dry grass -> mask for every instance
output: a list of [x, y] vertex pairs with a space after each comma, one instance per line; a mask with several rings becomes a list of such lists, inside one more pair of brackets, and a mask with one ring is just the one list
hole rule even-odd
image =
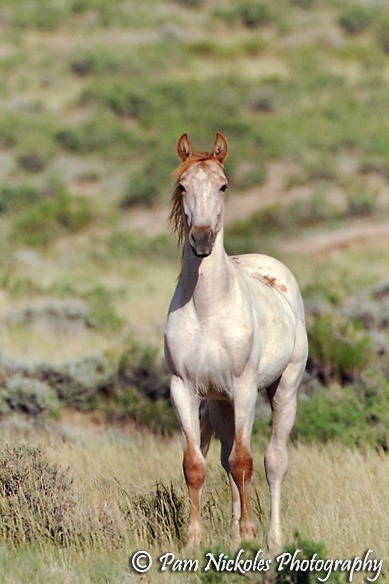
[[284, 511], [286, 532], [289, 540], [293, 530], [297, 528], [307, 539], [324, 542], [330, 557], [352, 557], [360, 554], [368, 548], [374, 549], [378, 556], [388, 559], [389, 541], [389, 511], [387, 503], [387, 487], [389, 475], [389, 460], [387, 456], [371, 452], [364, 454], [356, 450], [349, 450], [337, 445], [319, 446], [310, 446], [298, 444], [290, 448], [290, 471], [285, 482], [284, 497]]
[[[108, 506], [120, 532], [127, 533], [123, 543], [116, 549], [109, 546], [105, 549], [63, 550], [40, 544], [40, 549], [28, 548], [18, 551], [20, 561], [12, 582], [51, 582], [58, 578], [65, 582], [133, 582], [127, 568], [128, 557], [138, 549], [147, 549], [155, 560], [162, 552], [173, 551], [179, 557], [195, 557], [195, 554], [182, 551], [174, 539], [165, 534], [162, 543], [152, 542], [135, 506], [141, 495], [150, 500], [158, 484], [168, 488], [171, 484], [179, 498], [186, 498], [181, 468], [181, 442], [178, 434], [171, 438], [158, 438], [133, 426], [123, 429], [113, 429], [94, 423], [91, 417], [80, 416], [63, 421], [61, 428], [44, 435], [29, 434], [29, 441], [42, 443], [49, 457], [71, 473], [79, 496], [87, 505]], [[389, 471], [389, 458], [376, 452], [363, 453], [336, 445], [316, 446], [293, 444], [290, 448], [290, 469], [284, 485], [283, 512], [286, 541], [292, 542], [296, 530], [307, 540], [324, 543], [330, 558], [351, 558], [362, 554], [370, 548], [387, 562], [389, 545], [387, 490]], [[229, 489], [219, 463], [219, 444], [215, 440], [209, 453], [207, 481], [204, 494], [205, 545], [229, 550], [228, 529], [230, 513]], [[253, 445], [256, 469], [253, 496], [258, 495], [265, 518], [263, 526], [258, 519], [259, 533], [257, 546], [263, 548], [269, 504], [262, 460], [266, 441], [256, 435]], [[193, 582], [200, 581], [183, 575], [176, 577], [152, 571], [143, 582]], [[16, 553], [6, 546], [0, 549], [0, 561], [6, 566], [5, 575], [11, 568]], [[121, 513], [124, 501], [127, 507], [126, 518]], [[31, 580], [32, 565], [38, 566], [35, 575]], [[98, 565], [102, 578], [95, 577]], [[13, 427], [8, 438], [16, 434]], [[161, 521], [151, 516], [147, 520]]]
[[57, 363], [76, 358], [81, 355], [93, 354], [100, 355], [109, 350], [120, 350], [121, 342], [115, 335], [101, 334], [95, 331], [80, 328], [75, 330], [68, 329], [58, 332], [38, 323], [36, 326], [10, 327], [2, 326], [0, 334], [0, 341], [3, 352], [26, 362], [40, 362], [44, 360], [53, 363]]

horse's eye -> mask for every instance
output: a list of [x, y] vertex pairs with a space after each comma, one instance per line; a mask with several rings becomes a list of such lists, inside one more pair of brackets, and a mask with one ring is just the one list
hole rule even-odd
[[185, 193], [186, 191], [185, 187], [181, 184], [179, 184], [179, 189], [181, 193]]
[[224, 185], [220, 187], [220, 191], [225, 192], [227, 188], [227, 184], [224, 184]]

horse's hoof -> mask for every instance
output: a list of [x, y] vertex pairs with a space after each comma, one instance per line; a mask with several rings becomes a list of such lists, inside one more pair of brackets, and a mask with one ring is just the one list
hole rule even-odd
[[201, 543], [202, 539], [202, 531], [200, 525], [193, 525], [195, 526], [190, 526], [188, 532], [188, 540], [187, 547], [190, 548], [194, 548], [198, 547]]
[[251, 541], [255, 540], [255, 539], [257, 535], [257, 530], [254, 524], [254, 523], [249, 522], [242, 525], [241, 523], [240, 528], [240, 535], [242, 540]]
[[276, 556], [283, 551], [283, 537], [281, 529], [277, 529], [277, 530], [269, 532], [267, 539], [267, 546], [269, 551], [272, 556]]

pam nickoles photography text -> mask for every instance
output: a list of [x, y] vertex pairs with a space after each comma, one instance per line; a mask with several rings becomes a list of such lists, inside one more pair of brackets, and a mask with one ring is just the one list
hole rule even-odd
[[[305, 572], [316, 574], [318, 582], [327, 582], [333, 572], [340, 572], [346, 574], [348, 582], [352, 582], [355, 574], [364, 573], [366, 582], [379, 582], [379, 578], [382, 572], [383, 560], [375, 558], [373, 550], [369, 549], [360, 556], [349, 559], [321, 559], [314, 553], [311, 559], [301, 558], [301, 550], [297, 549], [292, 553], [285, 552], [272, 559], [265, 557], [262, 549], [249, 555], [245, 549], [241, 549], [233, 556], [223, 553], [206, 552], [203, 563], [198, 559], [179, 558], [172, 552], [166, 552], [157, 557], [157, 566], [160, 571], [183, 572], [205, 572], [209, 571], [244, 574], [251, 572], [267, 572], [273, 567], [277, 573], [285, 570]], [[133, 570], [139, 573], [147, 573], [153, 565], [153, 559], [149, 553], [142, 550], [134, 553], [130, 559], [130, 565]]]

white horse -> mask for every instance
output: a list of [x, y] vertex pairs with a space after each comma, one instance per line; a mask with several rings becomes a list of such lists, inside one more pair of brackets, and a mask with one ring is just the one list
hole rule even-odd
[[[307, 361], [307, 341], [302, 298], [294, 277], [282, 263], [266, 255], [252, 254], [228, 257], [223, 242], [224, 193], [228, 187], [222, 164], [228, 153], [227, 140], [218, 132], [211, 153], [193, 151], [186, 133], [178, 141], [177, 151], [182, 163], [178, 170], [170, 219], [184, 247], [182, 269], [169, 310], [165, 331], [165, 355], [171, 374], [171, 399], [178, 415], [184, 438], [183, 468], [190, 498], [189, 544], [196, 545], [201, 541], [200, 495], [205, 478], [205, 455], [214, 432], [221, 440], [221, 462], [229, 478], [232, 494], [232, 536], [235, 544], [240, 539], [251, 540], [257, 535], [250, 503], [250, 486], [253, 470], [250, 442], [258, 390], [266, 389], [272, 409], [272, 433], [265, 457], [265, 469], [271, 497], [271, 511], [268, 544], [270, 551], [278, 551], [283, 545], [281, 522], [281, 488], [288, 464], [286, 442], [295, 420], [297, 392]], [[205, 397], [206, 403], [199, 421], [200, 403]]]

